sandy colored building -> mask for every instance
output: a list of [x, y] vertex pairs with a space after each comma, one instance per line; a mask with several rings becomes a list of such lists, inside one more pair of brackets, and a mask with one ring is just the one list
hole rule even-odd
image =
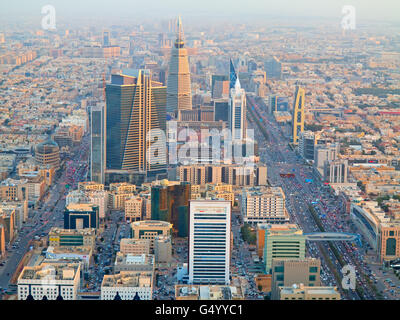
[[278, 300], [341, 300], [340, 293], [339, 293], [336, 287], [328, 287], [324, 286], [318, 287], [308, 287], [301, 284], [299, 285], [295, 285], [288, 287], [279, 287]]
[[121, 271], [120, 273], [113, 275], [105, 275], [102, 282], [101, 289], [101, 300], [113, 300], [118, 295], [123, 300], [133, 300], [137, 294], [141, 300], [152, 300], [153, 284], [153, 272], [149, 271], [138, 272], [136, 271]]
[[26, 300], [29, 294], [32, 296], [34, 300], [42, 300], [43, 296], [46, 296], [48, 300], [56, 300], [60, 294], [64, 300], [76, 300], [77, 294], [80, 284], [80, 264], [76, 263], [66, 263], [62, 264], [58, 263], [42, 263], [41, 265], [33, 267], [24, 267], [18, 279], [18, 300]]

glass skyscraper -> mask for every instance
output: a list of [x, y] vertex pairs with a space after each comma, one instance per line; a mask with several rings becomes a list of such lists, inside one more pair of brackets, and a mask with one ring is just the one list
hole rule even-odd
[[[166, 172], [166, 155], [165, 144], [160, 139], [166, 128], [166, 87], [159, 82], [152, 81], [149, 70], [127, 70], [124, 74], [112, 75], [111, 83], [106, 85], [106, 170], [121, 170], [139, 172], [146, 172], [149, 176]], [[161, 146], [153, 152], [157, 136]]]
[[104, 150], [104, 105], [99, 104], [91, 108], [91, 147], [90, 170], [90, 174], [91, 180], [100, 183], [104, 183], [104, 167], [105, 169], [104, 158], [105, 155]]

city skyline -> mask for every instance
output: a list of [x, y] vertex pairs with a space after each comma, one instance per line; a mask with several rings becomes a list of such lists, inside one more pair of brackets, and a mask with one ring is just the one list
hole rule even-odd
[[146, 317], [228, 315], [249, 316], [271, 306], [283, 308], [276, 300], [372, 301], [400, 299], [400, 25], [398, 19], [399, 3], [387, 0], [380, 3], [303, 0], [184, 2], [179, 0], [146, 2], [129, 0], [70, 2], [55, 0], [51, 3], [40, 1], [0, 3], [0, 300], [145, 300], [153, 300], [149, 305], [135, 305]]

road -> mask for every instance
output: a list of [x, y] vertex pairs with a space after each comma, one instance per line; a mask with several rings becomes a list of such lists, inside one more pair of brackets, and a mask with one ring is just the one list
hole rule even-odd
[[[81, 144], [73, 149], [70, 154], [71, 158], [67, 165], [67, 170], [63, 170], [60, 177], [53, 184], [49, 189], [40, 203], [36, 207], [30, 210], [30, 216], [21, 229], [13, 243], [18, 243], [18, 248], [7, 252], [3, 267], [0, 267], [0, 288], [7, 288], [12, 277], [16, 269], [22, 258], [29, 249], [30, 243], [35, 236], [46, 236], [52, 227], [63, 227], [63, 215], [65, 207], [65, 197], [68, 192], [65, 187], [66, 183], [71, 183], [75, 185], [80, 181], [85, 181], [87, 174], [87, 162], [89, 147], [89, 143], [88, 136], [84, 136]], [[67, 175], [69, 170], [75, 174], [72, 176]], [[10, 292], [15, 288], [8, 288]]]
[[[316, 208], [324, 219], [320, 219], [325, 230], [335, 232], [355, 232], [337, 202], [338, 200], [323, 183], [314, 169], [305, 163], [289, 146], [279, 127], [271, 115], [267, 114], [265, 104], [261, 101], [256, 101], [248, 96], [249, 108], [255, 107], [252, 111], [256, 111], [269, 137], [266, 141], [259, 129], [254, 133], [259, 142], [260, 152], [260, 160], [268, 165], [268, 179], [272, 185], [281, 186], [285, 192], [287, 208], [290, 214], [291, 220], [299, 225], [305, 233], [320, 231], [309, 210], [309, 206], [318, 199], [320, 203]], [[348, 299], [377, 299], [373, 286], [366, 280], [373, 278], [370, 268], [366, 265], [363, 248], [354, 248], [350, 244], [340, 241], [332, 243], [324, 242], [317, 244], [308, 242], [307, 245], [309, 254], [320, 259], [322, 263], [322, 272], [321, 277], [323, 282], [328, 285], [335, 285], [341, 290], [341, 294]], [[343, 263], [352, 265], [356, 268], [357, 276], [357, 285], [362, 296], [358, 293], [351, 290], [343, 291], [337, 277], [335, 280], [334, 274], [342, 276], [340, 271]], [[295, 173], [295, 178], [284, 178], [279, 175], [283, 173]], [[338, 250], [340, 256], [343, 261], [339, 261], [332, 250]], [[305, 182], [306, 179], [313, 179], [310, 183]]]

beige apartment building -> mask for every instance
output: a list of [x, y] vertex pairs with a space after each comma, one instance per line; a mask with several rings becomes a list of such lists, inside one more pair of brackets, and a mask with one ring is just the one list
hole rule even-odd
[[113, 275], [105, 275], [102, 282], [101, 289], [101, 300], [113, 300], [118, 295], [123, 300], [133, 300], [137, 294], [141, 300], [152, 300], [153, 284], [153, 271], [144, 271], [140, 272], [136, 271], [121, 271], [120, 273]]
[[18, 286], [18, 300], [26, 300], [29, 295], [35, 300], [42, 300], [45, 295], [48, 300], [56, 300], [59, 295], [65, 300], [76, 300], [78, 291], [80, 287], [80, 263], [43, 263], [33, 267], [25, 266], [18, 278], [17, 284]]
[[120, 252], [124, 254], [140, 255], [141, 254], [150, 254], [150, 250], [151, 240], [149, 239], [140, 239], [123, 238], [120, 242]]
[[143, 198], [139, 197], [135, 197], [125, 200], [125, 220], [129, 222], [131, 222], [138, 221], [142, 219], [143, 205]]
[[242, 206], [241, 208], [243, 217], [245, 222], [253, 224], [256, 223], [269, 223], [276, 224], [289, 222], [289, 215], [285, 207], [285, 195], [281, 187], [267, 187], [261, 186], [263, 187], [256, 187], [248, 189], [244, 189], [242, 193]]
[[104, 184], [97, 183], [93, 181], [89, 181], [87, 182], [79, 182], [78, 185], [78, 190], [85, 191], [104, 191]]
[[315, 287], [308, 287], [302, 284], [298, 285], [294, 285], [289, 287], [279, 287], [279, 295], [278, 293], [279, 300], [340, 300], [341, 296], [336, 287], [329, 287], [325, 286]]

